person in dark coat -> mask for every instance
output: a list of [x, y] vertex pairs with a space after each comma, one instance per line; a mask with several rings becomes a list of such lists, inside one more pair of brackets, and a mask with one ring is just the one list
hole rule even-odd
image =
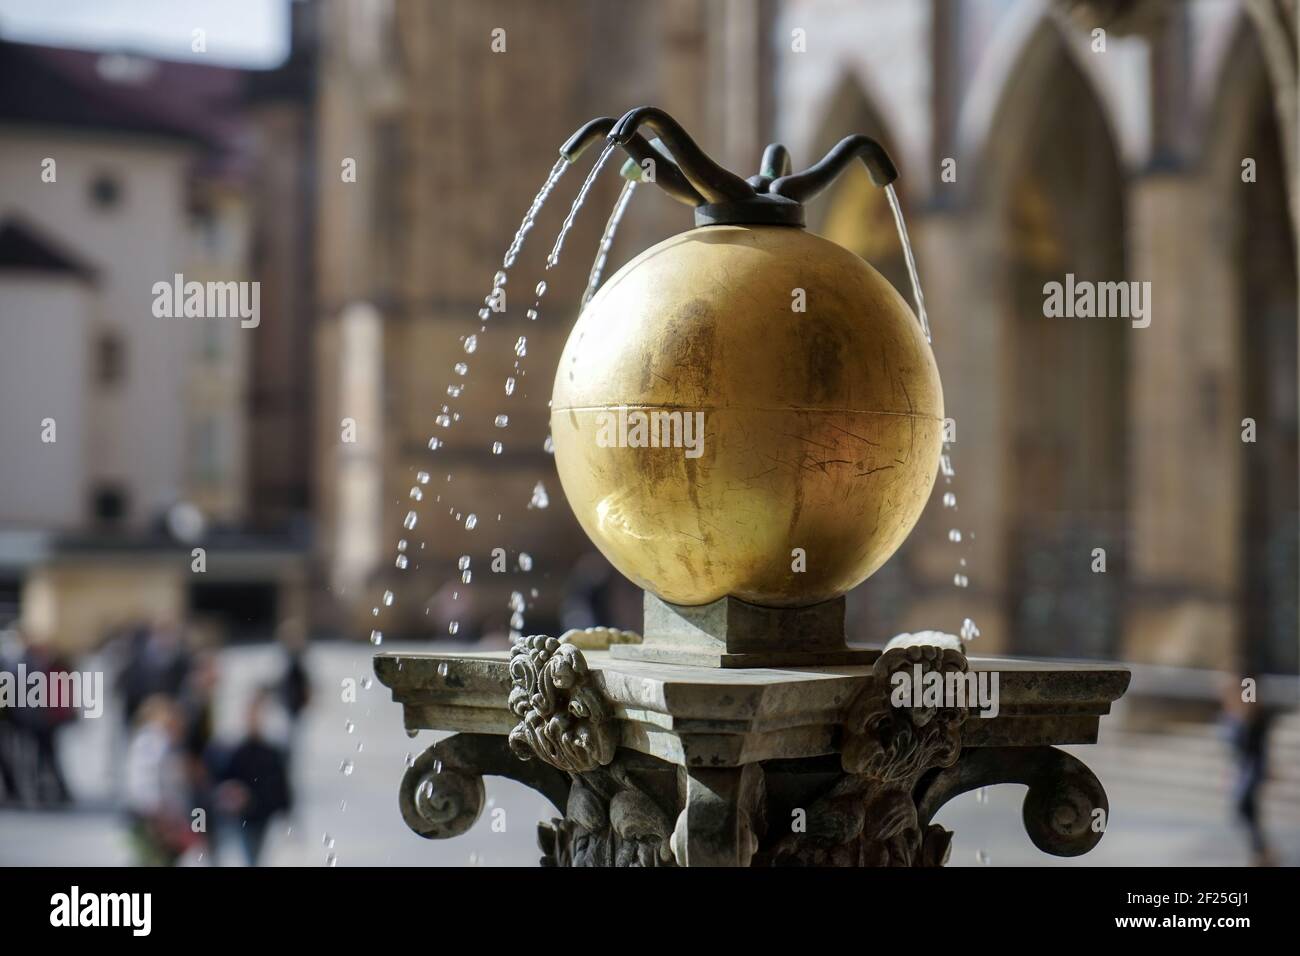
[[221, 771], [217, 792], [218, 805], [238, 825], [246, 861], [251, 866], [258, 865], [270, 823], [277, 815], [288, 812], [293, 805], [285, 751], [267, 740], [264, 733], [265, 710], [274, 697], [273, 691], [264, 688], [255, 693], [248, 709], [248, 727], [246, 735], [230, 752]]

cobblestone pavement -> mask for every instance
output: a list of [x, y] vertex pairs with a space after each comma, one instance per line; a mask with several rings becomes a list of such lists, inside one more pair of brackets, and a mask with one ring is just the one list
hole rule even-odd
[[[272, 829], [264, 861], [270, 865], [324, 865], [332, 851], [339, 865], [536, 865], [535, 823], [554, 814], [540, 796], [519, 784], [494, 778], [487, 779], [489, 806], [505, 809], [505, 831], [494, 832], [487, 812], [469, 833], [453, 841], [425, 841], [408, 831], [399, 817], [396, 794], [406, 755], [421, 752], [437, 737], [427, 731], [410, 740], [402, 729], [400, 709], [377, 681], [358, 692], [358, 702], [345, 705], [339, 691], [342, 679], [369, 675], [370, 646], [329, 644], [313, 647], [310, 661], [317, 692], [304, 724], [295, 772], [298, 803], [294, 819]], [[956, 830], [950, 865], [1240, 865], [1247, 862], [1242, 840], [1228, 823], [1226, 766], [1209, 739], [1184, 761], [1157, 737], [1111, 733], [1104, 719], [1100, 746], [1069, 748], [1091, 764], [1107, 788], [1112, 809], [1108, 831], [1096, 851], [1069, 861], [1044, 856], [1031, 845], [1020, 824], [1021, 787], [991, 787], [982, 803], [974, 793], [961, 796], [945, 807], [936, 821]], [[64, 765], [79, 802], [73, 809], [55, 812], [0, 808], [0, 865], [120, 866], [132, 862], [121, 821], [113, 806], [120, 724], [112, 714], [71, 727], [64, 741]], [[227, 649], [222, 655], [223, 690], [218, 709], [218, 733], [229, 736], [238, 733], [243, 700], [255, 685], [273, 678], [280, 667], [273, 647]], [[1289, 805], [1265, 801], [1282, 863], [1300, 864], [1300, 820]], [[1137, 772], [1170, 760], [1183, 761], [1168, 772]], [[219, 863], [236, 863], [232, 853], [218, 852]], [[339, 765], [350, 758], [354, 771], [344, 775]]]

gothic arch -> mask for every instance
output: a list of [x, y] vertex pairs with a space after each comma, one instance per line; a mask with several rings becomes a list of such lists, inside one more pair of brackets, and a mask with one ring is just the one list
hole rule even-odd
[[[1227, 287], [1222, 309], [1207, 311], [1203, 321], [1230, 324], [1225, 340], [1235, 352], [1223, 401], [1236, 455], [1224, 464], [1237, 491], [1233, 502], [1237, 551], [1235, 587], [1238, 611], [1237, 663], [1248, 672], [1296, 672], [1300, 614], [1296, 609], [1300, 562], [1297, 557], [1300, 516], [1300, 455], [1296, 452], [1300, 397], [1297, 386], [1297, 292], [1296, 237], [1288, 211], [1287, 172], [1272, 84], [1255, 26], [1242, 16], [1224, 57], [1203, 145], [1202, 170], [1211, 207], [1210, 255], [1226, 262]], [[1248, 418], [1255, 422], [1255, 442], [1235, 441], [1238, 422]], [[1254, 162], [1254, 182], [1244, 181], [1243, 161]]]
[[[973, 321], [985, 326], [970, 342], [983, 355], [972, 363], [985, 371], [985, 436], [999, 461], [985, 470], [999, 490], [1000, 541], [983, 560], [1001, 569], [1004, 619], [1010, 650], [1044, 656], [1113, 656], [1122, 630], [1125, 537], [1127, 530], [1127, 339], [1131, 325], [1122, 318], [1075, 319], [1044, 316], [1044, 283], [1065, 281], [1067, 273], [1091, 282], [1127, 281], [1124, 239], [1124, 175], [1116, 137], [1103, 102], [1053, 21], [1044, 17], [1025, 44], [994, 114], [974, 171], [975, 280], [983, 290]], [[1107, 574], [1091, 572], [1095, 548], [1106, 549]]]

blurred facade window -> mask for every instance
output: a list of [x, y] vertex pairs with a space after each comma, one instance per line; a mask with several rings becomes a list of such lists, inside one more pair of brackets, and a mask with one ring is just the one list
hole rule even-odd
[[110, 211], [120, 206], [123, 198], [124, 189], [120, 178], [114, 174], [107, 172], [101, 172], [92, 178], [89, 189], [89, 197], [93, 207], [101, 211]]
[[111, 388], [124, 382], [126, 377], [126, 344], [120, 334], [115, 331], [109, 330], [101, 332], [97, 337], [95, 344], [94, 373], [96, 384], [104, 388]]
[[121, 523], [126, 519], [129, 509], [129, 499], [126, 489], [114, 483], [102, 482], [96, 485], [92, 492], [92, 512], [95, 522], [102, 525], [111, 525]]

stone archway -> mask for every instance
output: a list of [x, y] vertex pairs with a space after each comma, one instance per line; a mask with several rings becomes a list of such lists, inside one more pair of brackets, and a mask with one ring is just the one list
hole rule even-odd
[[[991, 340], [989, 389], [994, 391], [991, 435], [1001, 455], [999, 490], [1003, 616], [1009, 651], [1040, 656], [1103, 657], [1116, 655], [1122, 628], [1127, 518], [1127, 369], [1130, 322], [1123, 318], [1065, 318], [1044, 316], [1044, 284], [1076, 280], [1118, 282], [1127, 280], [1124, 238], [1124, 178], [1112, 129], [1097, 95], [1055, 24], [1046, 19], [1030, 37], [997, 110], [982, 153], [976, 199], [978, 243], [985, 280], [986, 312], [979, 317], [997, 329]], [[1106, 574], [1093, 572], [1097, 549], [1104, 549]]]
[[[1212, 251], [1226, 258], [1229, 288], [1225, 300], [1239, 363], [1230, 428], [1247, 419], [1254, 421], [1255, 441], [1236, 441], [1238, 490], [1236, 583], [1238, 626], [1236, 664], [1248, 672], [1294, 673], [1298, 667], [1297, 636], [1300, 632], [1298, 533], [1300, 529], [1300, 454], [1300, 393], [1297, 380], [1297, 320], [1300, 310], [1297, 294], [1296, 243], [1288, 208], [1287, 166], [1272, 84], [1256, 29], [1243, 18], [1225, 57], [1207, 145], [1206, 174], [1213, 195], [1221, 245]], [[1253, 182], [1242, 165], [1253, 161]]]

